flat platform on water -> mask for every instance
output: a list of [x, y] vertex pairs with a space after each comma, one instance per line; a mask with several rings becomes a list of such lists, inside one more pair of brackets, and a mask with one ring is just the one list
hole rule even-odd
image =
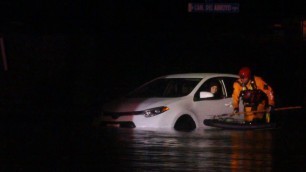
[[241, 122], [235, 121], [229, 121], [217, 119], [206, 119], [202, 122], [207, 126], [214, 127], [225, 129], [240, 130], [254, 130], [271, 129], [276, 129], [277, 127], [276, 123], [246, 123], [239, 121]]

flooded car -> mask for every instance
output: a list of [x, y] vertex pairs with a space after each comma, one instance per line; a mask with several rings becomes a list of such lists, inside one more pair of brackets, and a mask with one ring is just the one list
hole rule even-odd
[[[159, 77], [148, 82], [123, 97], [105, 104], [102, 109], [102, 114], [100, 118], [100, 124], [104, 126], [115, 127], [157, 129], [168, 128], [178, 130], [193, 130], [197, 128], [201, 128], [208, 127], [203, 124], [203, 119], [211, 118], [216, 115], [228, 114], [232, 112], [232, 100], [233, 84], [239, 76], [231, 74], [211, 73], [187, 73], [185, 74], [175, 74]], [[213, 94], [209, 91], [213, 83], [217, 88], [217, 92]]]

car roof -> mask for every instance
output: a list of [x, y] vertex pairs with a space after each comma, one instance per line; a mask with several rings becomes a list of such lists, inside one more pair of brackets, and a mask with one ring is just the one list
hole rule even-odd
[[182, 73], [180, 74], [173, 74], [164, 76], [161, 78], [198, 78], [215, 77], [238, 77], [238, 75], [223, 73]]

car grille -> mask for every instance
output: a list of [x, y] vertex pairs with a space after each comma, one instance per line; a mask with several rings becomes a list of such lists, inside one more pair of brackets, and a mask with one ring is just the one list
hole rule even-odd
[[136, 127], [134, 123], [132, 122], [101, 122], [101, 126], [104, 127], [112, 127], [127, 128], [134, 128]]
[[110, 116], [114, 119], [116, 119], [120, 117], [120, 116], [124, 116], [137, 115], [142, 115], [144, 114], [143, 111], [137, 111], [133, 112], [104, 112], [103, 115], [106, 116]]

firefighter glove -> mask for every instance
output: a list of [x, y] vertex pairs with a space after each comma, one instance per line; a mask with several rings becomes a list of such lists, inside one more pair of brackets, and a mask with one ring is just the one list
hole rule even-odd
[[269, 106], [267, 109], [267, 112], [271, 112], [274, 111], [274, 106], [270, 105]]
[[239, 110], [238, 108], [234, 108], [234, 112], [233, 110], [234, 114], [238, 114]]

